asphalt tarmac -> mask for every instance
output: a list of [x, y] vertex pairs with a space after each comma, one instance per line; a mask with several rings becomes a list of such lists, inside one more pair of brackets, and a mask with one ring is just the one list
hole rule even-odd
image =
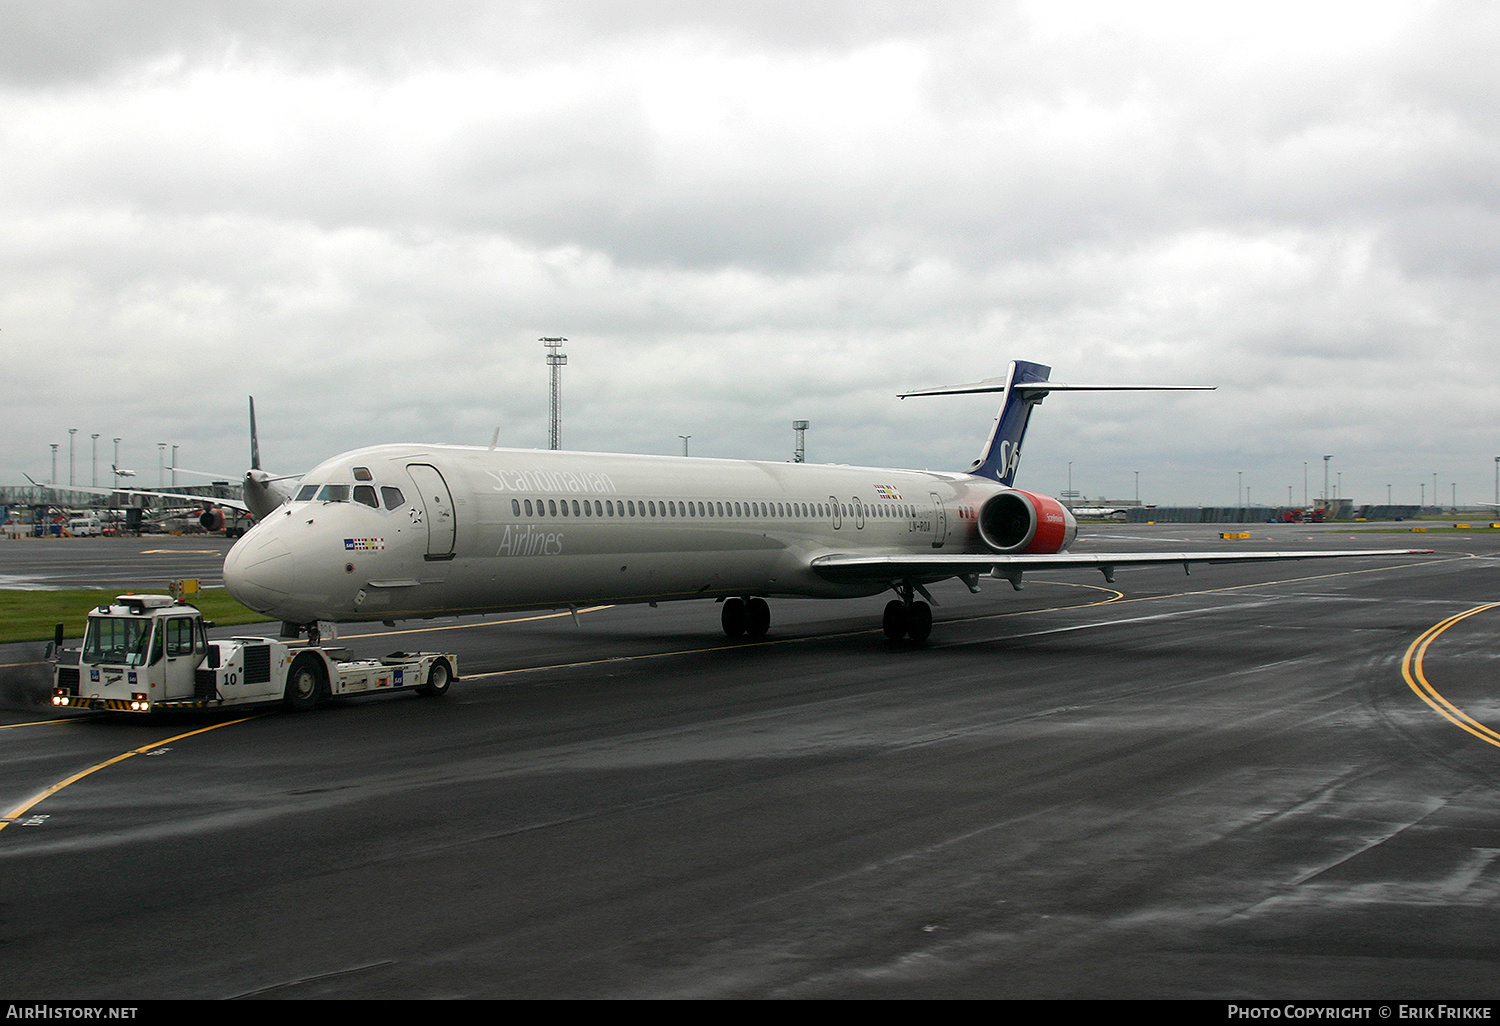
[[[772, 601], [772, 636], [759, 643], [725, 641], [711, 602], [602, 610], [346, 629], [341, 641], [362, 655], [421, 648], [457, 651], [463, 678], [442, 700], [403, 694], [334, 704], [310, 713], [57, 717], [44, 707], [0, 709], [0, 806], [9, 810], [63, 783], [0, 832], [0, 995], [13, 998], [318, 997], [972, 997], [1495, 998], [1500, 991], [1500, 618], [1496, 536], [1436, 527], [1421, 536], [1258, 525], [1249, 541], [1219, 541], [1217, 527], [1122, 525], [1090, 529], [1076, 549], [1434, 547], [1429, 557], [1121, 571], [1111, 587], [1096, 573], [1029, 575], [1024, 592], [990, 581], [981, 596], [943, 585], [930, 644], [888, 644], [877, 626], [883, 601]], [[25, 542], [0, 544], [0, 574], [41, 574], [12, 563]], [[123, 565], [156, 556], [110, 539]], [[31, 661], [13, 645], [0, 662]]]
[[121, 592], [138, 589], [165, 592], [169, 581], [185, 578], [197, 578], [207, 586], [222, 586], [223, 559], [233, 543], [221, 537], [206, 535], [179, 536], [146, 535], [138, 537], [44, 538], [0, 539], [0, 589], [27, 589], [120, 588]]

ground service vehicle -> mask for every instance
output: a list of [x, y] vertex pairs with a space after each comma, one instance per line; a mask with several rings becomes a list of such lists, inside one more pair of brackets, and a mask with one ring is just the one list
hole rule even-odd
[[84, 641], [76, 665], [59, 660], [54, 669], [53, 704], [59, 707], [146, 713], [177, 709], [202, 709], [282, 701], [293, 709], [308, 709], [331, 697], [409, 690], [442, 696], [457, 677], [457, 657], [448, 653], [395, 653], [379, 659], [351, 659], [346, 649], [294, 646], [268, 638], [242, 637], [209, 642], [206, 622], [197, 608], [166, 595], [127, 594], [90, 611]]
[[68, 520], [68, 532], [75, 537], [98, 536], [102, 534], [102, 521], [97, 517], [75, 517]]

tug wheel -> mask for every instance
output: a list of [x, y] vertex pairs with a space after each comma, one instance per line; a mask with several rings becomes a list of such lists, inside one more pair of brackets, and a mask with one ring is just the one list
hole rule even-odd
[[451, 669], [446, 659], [439, 659], [432, 665], [426, 683], [420, 686], [419, 690], [421, 694], [437, 697], [447, 694], [450, 688], [452, 680]]

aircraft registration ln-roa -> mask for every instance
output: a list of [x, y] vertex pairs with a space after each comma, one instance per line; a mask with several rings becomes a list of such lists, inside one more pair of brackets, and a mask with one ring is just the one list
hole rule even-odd
[[316, 644], [328, 624], [707, 598], [720, 602], [722, 627], [731, 637], [762, 637], [771, 625], [767, 597], [852, 598], [894, 592], [881, 624], [887, 637], [923, 642], [932, 631], [930, 584], [956, 577], [978, 592], [981, 577], [1005, 580], [1018, 590], [1029, 571], [1093, 568], [1110, 581], [1121, 567], [1409, 555], [1431, 550], [1069, 553], [1078, 524], [1060, 501], [1012, 486], [1032, 408], [1053, 391], [1191, 387], [1070, 385], [1048, 381], [1050, 367], [1016, 360], [1005, 377], [907, 394], [922, 395], [1002, 392], [1002, 402], [983, 452], [966, 473], [718, 459], [410, 444], [372, 446], [334, 457], [307, 473], [290, 501], [265, 517], [227, 554], [225, 586], [242, 604], [282, 621], [287, 637], [305, 631]]

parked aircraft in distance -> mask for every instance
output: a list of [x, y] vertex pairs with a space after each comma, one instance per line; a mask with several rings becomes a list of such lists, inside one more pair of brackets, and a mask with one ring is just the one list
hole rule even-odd
[[1115, 553], [1068, 553], [1078, 526], [1059, 500], [1012, 487], [1032, 408], [1053, 391], [1174, 387], [1070, 385], [1048, 381], [1051, 368], [1017, 360], [1004, 378], [907, 394], [1004, 393], [983, 454], [965, 473], [717, 459], [409, 444], [380, 445], [335, 456], [308, 473], [292, 501], [255, 526], [228, 554], [223, 570], [227, 588], [242, 604], [283, 621], [283, 633], [320, 638], [320, 622], [389, 621], [418, 617], [693, 599], [719, 599], [723, 629], [731, 636], [764, 636], [770, 624], [769, 596], [848, 598], [893, 592], [881, 625], [890, 639], [926, 640], [932, 628], [930, 584], [957, 577], [977, 592], [982, 575], [1005, 580], [1020, 590], [1026, 571], [1094, 568], [1110, 581], [1119, 567], [1409, 554], [1426, 550]]
[[[33, 485], [55, 491], [72, 491], [108, 496], [160, 498], [177, 501], [184, 505], [197, 505], [201, 507], [199, 522], [204, 529], [210, 531], [223, 530], [227, 524], [224, 509], [239, 511], [259, 521], [290, 500], [295, 486], [282, 483], [299, 479], [301, 475], [272, 476], [261, 469], [253, 397], [249, 397], [251, 467], [242, 478], [242, 501], [139, 488], [130, 485], [118, 484], [112, 488], [76, 485], [67, 486], [41, 485], [26, 475]], [[213, 478], [227, 476], [172, 467], [171, 471]], [[124, 470], [111, 466], [117, 480], [137, 476], [134, 470]]]
[[1069, 508], [1073, 515], [1078, 518], [1095, 519], [1106, 519], [1125, 520], [1128, 515], [1128, 507], [1079, 506], [1075, 505]]

